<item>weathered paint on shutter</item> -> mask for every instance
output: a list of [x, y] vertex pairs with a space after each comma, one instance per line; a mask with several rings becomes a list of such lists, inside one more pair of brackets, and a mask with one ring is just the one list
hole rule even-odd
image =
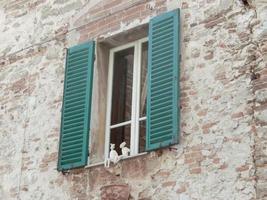
[[87, 165], [88, 155], [88, 148], [90, 124], [91, 100], [94, 59], [94, 41], [85, 43], [81, 44], [68, 49], [67, 52], [64, 87], [63, 103], [62, 107], [61, 128], [58, 162], [58, 170], [62, 171]]
[[180, 48], [180, 10], [175, 10], [156, 17], [151, 20], [149, 24], [149, 47], [148, 60], [148, 87], [147, 110], [147, 122], [146, 145], [146, 149], [147, 151], [172, 145], [178, 143], [180, 114], [179, 97], [179, 82]]

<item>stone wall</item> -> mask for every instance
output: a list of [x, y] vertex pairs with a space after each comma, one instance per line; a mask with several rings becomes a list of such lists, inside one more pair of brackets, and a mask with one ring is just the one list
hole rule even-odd
[[[0, 150], [0, 199], [80, 199], [100, 199], [101, 193], [104, 197], [113, 185], [122, 187], [125, 193], [130, 192], [130, 199], [150, 199], [209, 200], [234, 199], [247, 200], [258, 199], [263, 200], [267, 199], [267, 57], [267, 2], [263, 0], [111, 0], [1, 0], [0, 5]], [[64, 64], [66, 48], [89, 39], [103, 39], [145, 23], [154, 16], [177, 7], [181, 7], [182, 31], [181, 99], [181, 143], [171, 148], [157, 151], [143, 156], [123, 161], [114, 167], [107, 169], [102, 166], [73, 170], [66, 174], [58, 173], [56, 169], [64, 73]]]

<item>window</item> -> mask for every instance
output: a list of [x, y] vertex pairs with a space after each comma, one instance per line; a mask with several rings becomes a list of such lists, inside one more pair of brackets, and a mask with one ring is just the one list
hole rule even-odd
[[146, 85], [147, 81], [147, 75], [148, 45], [147, 38], [145, 38], [111, 49], [110, 53], [108, 89], [107, 117], [106, 126], [105, 149], [105, 157], [108, 157], [110, 143], [115, 144], [115, 150], [120, 154], [121, 154], [119, 146], [124, 140], [130, 149], [130, 155], [134, 155], [145, 151], [145, 145], [146, 107], [147, 89]]
[[121, 154], [119, 144], [124, 141], [131, 150], [130, 155], [136, 155], [141, 152], [154, 150], [178, 143], [180, 114], [179, 95], [180, 33], [180, 11], [179, 9], [157, 16], [149, 21], [148, 38], [140, 39], [145, 37], [140, 27], [135, 29], [131, 35], [128, 31], [123, 37], [111, 38], [107, 44], [98, 41], [95, 49], [95, 41], [91, 41], [71, 47], [67, 50], [61, 122], [58, 163], [58, 172], [85, 166], [89, 163], [103, 162], [109, 153], [109, 143], [115, 143], [118, 154]]

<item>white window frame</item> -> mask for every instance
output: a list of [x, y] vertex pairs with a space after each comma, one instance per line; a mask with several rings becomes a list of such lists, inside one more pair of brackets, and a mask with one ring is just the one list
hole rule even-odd
[[[139, 118], [140, 112], [139, 114], [140, 104], [140, 90], [141, 74], [142, 52], [142, 44], [148, 41], [148, 38], [146, 37], [127, 44], [110, 49], [109, 58], [108, 84], [107, 95], [107, 106], [106, 117], [105, 140], [105, 160], [109, 157], [110, 146], [109, 148], [110, 140], [110, 131], [111, 129], [131, 124], [130, 145], [130, 156], [138, 155], [139, 143], [139, 122], [147, 119], [144, 117]], [[134, 52], [133, 75], [132, 99], [131, 115], [131, 119], [128, 121], [113, 125], [111, 125], [111, 120], [112, 98], [112, 94], [114, 63], [114, 54], [119, 51], [130, 48], [134, 46]]]

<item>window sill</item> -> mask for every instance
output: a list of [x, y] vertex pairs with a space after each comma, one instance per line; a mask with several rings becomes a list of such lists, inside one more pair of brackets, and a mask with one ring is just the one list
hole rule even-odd
[[[126, 157], [121, 159], [118, 163], [122, 161], [130, 159], [141, 156], [148, 154], [148, 152], [142, 152], [144, 153], [139, 153], [139, 154]], [[85, 169], [91, 168], [104, 165], [104, 162], [98, 162], [100, 163], [90, 164], [86, 166], [85, 165]]]

